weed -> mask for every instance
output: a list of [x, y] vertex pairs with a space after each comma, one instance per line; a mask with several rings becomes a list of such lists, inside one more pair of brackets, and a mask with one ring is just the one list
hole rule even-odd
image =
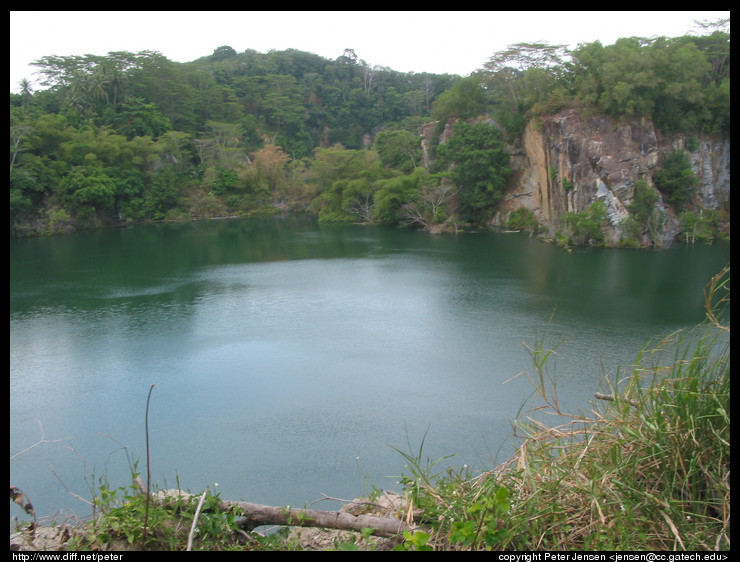
[[[588, 415], [568, 415], [560, 411], [554, 391], [547, 388], [546, 364], [556, 353], [541, 341], [529, 349], [536, 375], [530, 378], [546, 407], [564, 422], [552, 428], [528, 416], [518, 416], [516, 425], [523, 440], [515, 455], [501, 466], [475, 477], [452, 470], [435, 474], [421, 463], [421, 448], [416, 455], [404, 454], [413, 475], [402, 481], [410, 488], [415, 504], [426, 512], [422, 522], [429, 537], [423, 544], [440, 550], [717, 550], [730, 548], [730, 449], [729, 266], [711, 281], [706, 291], [707, 321], [687, 332], [678, 332], [656, 342], [648, 342], [629, 367], [617, 370], [614, 380], [608, 381], [608, 391]], [[405, 548], [412, 549], [414, 535], [407, 536]]]

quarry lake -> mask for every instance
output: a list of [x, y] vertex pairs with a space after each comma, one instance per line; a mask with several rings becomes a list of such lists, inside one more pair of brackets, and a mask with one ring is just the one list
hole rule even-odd
[[[217, 492], [225, 499], [301, 507], [324, 497], [351, 499], [377, 488], [398, 489], [399, 476], [407, 473], [400, 450], [434, 460], [452, 454], [444, 463], [483, 471], [509, 458], [515, 447], [511, 424], [523, 406], [538, 405], [526, 374], [534, 374], [527, 346], [559, 346], [549, 365], [563, 409], [590, 411], [594, 392], [604, 390], [604, 381], [632, 362], [646, 341], [703, 321], [704, 286], [730, 259], [730, 243], [688, 246], [681, 243], [662, 251], [591, 248], [566, 251], [520, 232], [443, 235], [356, 225], [318, 225], [313, 219], [296, 217], [160, 224], [10, 242], [10, 483], [26, 492], [39, 515], [88, 515], [91, 490], [102, 479], [114, 487], [130, 484], [130, 462], [146, 475], [145, 410], [150, 386], [149, 428], [152, 482], [156, 487]], [[321, 501], [313, 508], [337, 509], [337, 501]], [[28, 520], [18, 506], [11, 504], [11, 517]]]

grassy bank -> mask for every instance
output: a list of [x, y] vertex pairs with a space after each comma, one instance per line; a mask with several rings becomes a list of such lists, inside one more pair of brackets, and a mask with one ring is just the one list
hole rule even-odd
[[[406, 461], [404, 514], [418, 514], [411, 528], [391, 542], [369, 543], [369, 531], [337, 535], [325, 549], [463, 550], [730, 550], [730, 393], [729, 308], [730, 266], [710, 281], [706, 291], [707, 320], [692, 330], [673, 334], [660, 341], [646, 343], [633, 364], [605, 377], [605, 388], [595, 396], [590, 413], [563, 413], [549, 385], [548, 359], [556, 352], [542, 341], [530, 350], [536, 403], [524, 408], [514, 425], [521, 442], [514, 457], [494, 470], [472, 475], [467, 468], [437, 471], [437, 461], [424, 458], [423, 443], [416, 452], [399, 452]], [[305, 547], [285, 531], [261, 535], [243, 528], [238, 509], [221, 509], [218, 497], [205, 492], [162, 505], [148, 501], [140, 482], [115, 490], [101, 482], [94, 493], [95, 520], [75, 529], [65, 546], [70, 549], [225, 550], [298, 550]]]
[[[501, 467], [472, 479], [452, 474], [432, 480], [422, 477], [409, 482], [415, 501], [429, 518], [431, 533], [427, 544], [438, 550], [728, 550], [730, 546], [730, 389], [729, 316], [718, 316], [718, 308], [729, 307], [729, 269], [714, 280], [707, 300], [713, 305], [706, 323], [687, 333], [677, 333], [661, 341], [647, 344], [633, 365], [613, 378], [610, 389], [599, 396], [590, 415], [569, 415], [559, 410], [556, 397], [547, 391], [546, 359], [552, 350], [540, 347], [531, 351], [541, 406], [529, 411], [517, 421], [517, 430], [524, 440], [516, 455]], [[542, 423], [548, 414], [557, 424]]]

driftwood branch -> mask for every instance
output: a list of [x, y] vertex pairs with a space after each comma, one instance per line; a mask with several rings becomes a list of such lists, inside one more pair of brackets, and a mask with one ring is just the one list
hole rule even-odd
[[[241, 501], [221, 500], [218, 505], [218, 511], [227, 511], [235, 508], [239, 510], [242, 520], [238, 524], [241, 528], [250, 531], [258, 527], [276, 525], [280, 526], [317, 527], [360, 532], [364, 529], [372, 529], [371, 535], [382, 537], [389, 537], [397, 535], [412, 528], [405, 521], [390, 517], [378, 517], [366, 515], [356, 515], [340, 511], [330, 511], [271, 506]], [[170, 496], [158, 494], [151, 496], [151, 501], [161, 506], [177, 499], [177, 496]], [[136, 482], [142, 492], [146, 494], [146, 487], [138, 477]], [[193, 498], [188, 494], [183, 494], [179, 496], [188, 499]]]

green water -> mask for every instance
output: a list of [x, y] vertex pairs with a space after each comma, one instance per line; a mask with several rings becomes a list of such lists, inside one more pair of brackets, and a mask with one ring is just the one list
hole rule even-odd
[[[544, 338], [549, 345], [561, 344], [552, 366], [561, 402], [571, 410], [586, 409], [605, 377], [632, 360], [645, 340], [703, 321], [703, 285], [729, 261], [729, 244], [679, 246], [659, 252], [618, 249], [588, 249], [569, 253], [523, 234], [435, 235], [356, 225], [318, 225], [310, 218], [234, 220], [147, 226], [10, 242], [10, 325], [11, 457], [43, 438], [48, 441], [11, 460], [11, 483], [27, 492], [41, 516], [61, 511], [85, 515], [90, 509], [64, 488], [89, 499], [93, 477], [105, 476], [114, 487], [128, 482], [129, 460], [145, 460], [145, 405], [150, 386], [154, 383], [149, 418], [152, 476], [157, 485], [199, 491], [209, 486], [225, 498], [296, 507], [326, 496], [351, 498], [374, 486], [395, 489], [404, 461], [391, 446], [415, 453], [424, 439], [424, 456], [433, 459], [452, 454], [449, 464], [484, 469], [508, 457], [514, 445], [510, 423], [533, 390], [523, 373], [533, 371], [526, 347]], [[313, 507], [333, 509], [331, 501]]]

